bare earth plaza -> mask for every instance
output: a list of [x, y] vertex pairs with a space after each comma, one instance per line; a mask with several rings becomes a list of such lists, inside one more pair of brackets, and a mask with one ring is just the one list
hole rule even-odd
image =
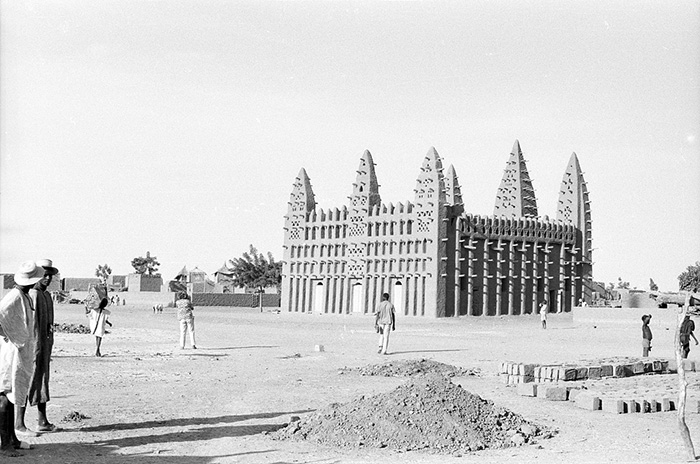
[[700, 459], [700, 280], [700, 4], [690, 1], [484, 2], [404, 1], [194, 1], [44, 2], [0, 0], [0, 464], [239, 464], [681, 463]]

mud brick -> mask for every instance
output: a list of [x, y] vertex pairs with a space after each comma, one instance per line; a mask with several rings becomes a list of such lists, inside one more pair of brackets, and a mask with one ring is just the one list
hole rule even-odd
[[625, 366], [622, 364], [614, 364], [613, 366], [612, 364], [613, 370], [613, 377], [624, 377], [626, 376], [625, 371]]
[[576, 380], [587, 380], [588, 378], [588, 367], [580, 367], [576, 369]]
[[507, 373], [506, 368], [506, 362], [500, 362], [499, 367], [499, 373]]
[[642, 413], [648, 413], [652, 412], [650, 402], [646, 400], [642, 400], [640, 403], [641, 410], [639, 411]]
[[662, 412], [666, 412], [674, 410], [674, 404], [671, 399], [667, 398], [663, 398], [661, 402], [661, 410]]
[[655, 399], [653, 399], [649, 401], [650, 411], [652, 413], [661, 411], [661, 403], [660, 403]]
[[615, 414], [620, 414], [626, 412], [626, 405], [623, 400], [615, 399], [610, 399], [606, 398], [602, 400], [602, 407], [601, 405], [603, 411]]
[[577, 407], [588, 410], [596, 411], [601, 409], [601, 402], [600, 398], [596, 396], [589, 392], [581, 391], [575, 398], [574, 402]]
[[541, 374], [541, 366], [535, 366], [533, 372], [533, 376], [537, 378], [537, 377], [541, 377], [540, 372]]
[[564, 376], [562, 377], [560, 374], [559, 379], [565, 381], [572, 381], [576, 380], [577, 370], [578, 369], [572, 368], [564, 368], [563, 371]]
[[533, 376], [529, 375], [525, 375], [523, 376], [522, 377], [523, 383], [531, 383], [535, 380]]
[[534, 383], [523, 383], [517, 385], [516, 390], [517, 394], [521, 396], [533, 397], [537, 397], [537, 391], [538, 385]]
[[636, 375], [634, 368], [634, 364], [632, 363], [630, 364], [624, 364], [623, 366], [625, 373], [625, 377], [631, 377], [635, 375]]
[[614, 369], [612, 365], [604, 365], [602, 366], [601, 367], [601, 377], [612, 377], [614, 373]]
[[553, 367], [550, 372], [552, 380], [555, 381], [559, 381], [560, 369]]
[[523, 373], [522, 375], [526, 376], [530, 376], [533, 377], [534, 375], [535, 365], [531, 364], [527, 364], [523, 365]]
[[602, 375], [602, 368], [599, 366], [590, 366], [588, 369], [588, 379], [594, 380], [598, 380], [601, 379]]
[[627, 412], [630, 413], [636, 413], [641, 411], [641, 407], [639, 403], [635, 400], [631, 399], [625, 401], [627, 408]]
[[639, 361], [631, 365], [632, 373], [634, 375], [643, 374], [644, 372], [645, 367], [644, 366], [644, 362]]
[[576, 398], [583, 390], [579, 388], [567, 388], [568, 394], [567, 396], [569, 401], [575, 401]]
[[523, 375], [524, 373], [524, 365], [522, 364], [518, 364], [516, 367], [516, 372], [513, 372], [518, 375]]
[[643, 363], [644, 365], [644, 373], [651, 373], [654, 371], [653, 366], [653, 362], [649, 361]]
[[677, 371], [677, 364], [675, 360], [676, 359], [674, 359], [666, 361], [662, 361], [662, 365], [664, 368], [664, 372], [671, 373], [676, 373]]
[[[567, 393], [566, 388], [555, 385], [549, 385], [537, 390], [538, 398], [543, 398], [547, 400], [554, 401], [566, 401], [567, 397]], [[542, 392], [542, 394], [539, 393]]]
[[512, 375], [513, 373], [513, 365], [512, 363], [508, 363], [507, 368], [507, 373], [508, 375]]
[[697, 400], [696, 403], [696, 410], [692, 412], [700, 413], [700, 400]]
[[695, 371], [695, 362], [691, 360], [687, 359], [683, 359], [682, 362], [683, 367], [686, 372], [690, 372]]
[[662, 363], [660, 360], [654, 360], [652, 363], [652, 371], [655, 372], [660, 372], [663, 370]]
[[509, 378], [508, 374], [501, 374], [500, 376], [503, 383], [507, 385], [508, 383]]

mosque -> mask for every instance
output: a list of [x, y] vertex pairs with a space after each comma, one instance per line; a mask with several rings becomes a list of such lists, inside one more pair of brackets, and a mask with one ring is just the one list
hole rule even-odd
[[442, 159], [433, 147], [428, 151], [420, 168], [413, 202], [386, 204], [381, 201], [373, 158], [369, 151], [363, 153], [347, 206], [317, 211], [314, 192], [305, 169], [301, 169], [294, 183], [285, 220], [281, 311], [340, 314], [372, 314], [383, 293], [388, 293], [398, 316], [440, 317], [517, 315], [535, 313], [541, 301], [547, 301], [550, 312], [568, 312], [581, 300], [591, 302], [592, 283], [591, 217], [589, 195], [576, 154], [572, 153], [562, 179], [555, 220], [539, 216], [533, 187], [520, 146], [516, 139], [497, 192], [493, 216], [484, 216], [465, 213], [457, 175], [452, 164], [444, 171]]

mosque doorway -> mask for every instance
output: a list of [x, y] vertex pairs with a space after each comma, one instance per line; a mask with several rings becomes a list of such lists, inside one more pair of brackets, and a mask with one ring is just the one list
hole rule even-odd
[[314, 288], [313, 309], [313, 313], [319, 314], [323, 314], [325, 311], [325, 306], [324, 302], [325, 296], [325, 288], [323, 282], [320, 281], [315, 284]]
[[362, 283], [358, 282], [352, 286], [352, 312], [355, 313], [360, 314], [364, 313], [363, 296], [363, 287]]
[[395, 313], [398, 315], [404, 315], [404, 297], [403, 286], [401, 282], [395, 282], [393, 289], [391, 300], [395, 308]]

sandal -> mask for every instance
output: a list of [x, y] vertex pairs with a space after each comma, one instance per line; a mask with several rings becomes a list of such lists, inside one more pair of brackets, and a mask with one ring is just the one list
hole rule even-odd
[[57, 426], [53, 424], [47, 423], [48, 424], [40, 425], [36, 428], [38, 432], [52, 432], [60, 430]]

